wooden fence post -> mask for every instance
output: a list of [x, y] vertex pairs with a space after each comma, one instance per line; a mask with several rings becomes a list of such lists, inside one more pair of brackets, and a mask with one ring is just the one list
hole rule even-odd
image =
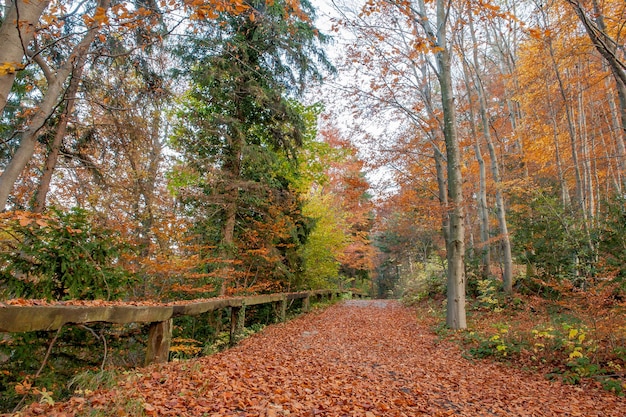
[[310, 295], [307, 295], [303, 300], [303, 302], [302, 311], [306, 313], [310, 311]]
[[168, 361], [168, 355], [171, 342], [173, 325], [173, 319], [160, 322], [154, 322], [150, 324], [145, 362], [146, 366], [152, 363], [164, 363]]
[[280, 305], [280, 320], [281, 322], [285, 322], [286, 321], [287, 303], [287, 298], [285, 297], [281, 300]]
[[237, 343], [245, 325], [245, 306], [239, 307], [231, 307], [231, 323], [229, 341], [229, 345], [232, 347]]

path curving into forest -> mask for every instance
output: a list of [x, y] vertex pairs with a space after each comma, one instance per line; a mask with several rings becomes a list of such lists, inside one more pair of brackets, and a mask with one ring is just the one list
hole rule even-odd
[[[542, 375], [523, 372], [503, 364], [463, 359], [458, 345], [440, 341], [426, 326], [420, 324], [414, 311], [393, 301], [367, 300], [352, 300], [298, 318], [287, 323], [274, 325], [225, 352], [196, 360], [157, 365], [141, 370], [142, 375], [129, 377], [114, 390], [98, 392], [53, 406], [34, 405], [25, 415], [67, 416], [94, 415], [216, 416], [470, 416], [601, 416], [622, 417], [626, 415], [626, 400], [603, 391], [547, 381]], [[94, 409], [102, 409], [102, 414], [92, 413]]]

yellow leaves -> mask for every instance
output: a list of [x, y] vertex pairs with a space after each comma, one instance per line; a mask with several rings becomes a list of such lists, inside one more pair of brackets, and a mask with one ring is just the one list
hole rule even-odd
[[0, 76], [8, 75], [9, 74], [13, 74], [18, 71], [23, 69], [25, 67], [23, 64], [16, 62], [8, 62], [0, 64]]
[[178, 337], [172, 339], [172, 345], [169, 350], [172, 353], [176, 356], [183, 357], [191, 357], [196, 355], [202, 351], [201, 342], [194, 339], [188, 338], [182, 338]]
[[569, 331], [568, 335], [568, 339], [571, 341], [575, 339], [578, 343], [582, 344], [585, 340], [586, 336], [586, 334], [583, 329], [571, 328]]
[[532, 331], [532, 335], [533, 333], [535, 339], [554, 339], [554, 335], [550, 332], [554, 332], [554, 328], [550, 327], [549, 328], [541, 330], [533, 329]]
[[581, 358], [584, 356], [582, 352], [582, 347], [575, 347], [573, 351], [569, 354], [569, 357], [570, 359]]

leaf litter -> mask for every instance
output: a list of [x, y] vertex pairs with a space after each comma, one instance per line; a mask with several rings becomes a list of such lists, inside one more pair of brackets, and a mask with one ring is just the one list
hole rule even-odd
[[421, 324], [414, 310], [393, 301], [352, 300], [295, 319], [287, 323], [270, 326], [231, 349], [209, 357], [152, 366], [131, 373], [113, 389], [97, 391], [56, 404], [33, 404], [18, 415], [62, 417], [94, 415], [195, 416], [221, 417], [226, 416], [366, 416], [599, 416], [622, 417], [626, 414], [626, 399], [595, 388], [583, 388], [547, 380], [539, 374], [527, 372], [499, 363], [480, 360], [470, 361], [462, 357], [461, 349], [453, 343], [439, 340], [425, 324]]

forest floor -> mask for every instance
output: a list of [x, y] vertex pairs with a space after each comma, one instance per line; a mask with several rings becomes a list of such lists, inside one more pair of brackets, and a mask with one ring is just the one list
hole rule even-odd
[[422, 321], [415, 311], [394, 301], [351, 300], [301, 316], [289, 322], [270, 326], [232, 348], [212, 356], [148, 367], [122, 375], [114, 388], [82, 393], [63, 403], [34, 404], [18, 415], [73, 416], [277, 416], [567, 416], [606, 416], [623, 417], [626, 413], [626, 399], [591, 385], [567, 385], [558, 380], [548, 381], [542, 373], [524, 371], [508, 364], [490, 360], [466, 359], [458, 343], [442, 339], [433, 332], [432, 325]]

